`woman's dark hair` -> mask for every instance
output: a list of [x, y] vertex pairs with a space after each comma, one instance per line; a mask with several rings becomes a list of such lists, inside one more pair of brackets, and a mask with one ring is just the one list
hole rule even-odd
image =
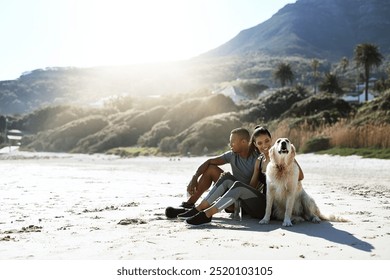
[[257, 125], [254, 130], [250, 139], [250, 152], [256, 151], [259, 155], [260, 153], [260, 152], [257, 148], [254, 143], [255, 139], [256, 138], [261, 135], [266, 135], [272, 138], [271, 134], [268, 129], [262, 126], [258, 125]]

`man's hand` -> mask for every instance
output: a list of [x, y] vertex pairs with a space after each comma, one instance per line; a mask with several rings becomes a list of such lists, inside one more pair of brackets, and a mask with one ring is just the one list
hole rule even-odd
[[191, 195], [192, 195], [196, 192], [198, 184], [198, 182], [196, 178], [194, 176], [191, 181], [189, 183], [187, 187], [187, 192]]

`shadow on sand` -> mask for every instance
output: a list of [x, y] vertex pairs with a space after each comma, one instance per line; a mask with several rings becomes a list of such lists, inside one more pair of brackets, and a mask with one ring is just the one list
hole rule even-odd
[[208, 228], [239, 230], [246, 230], [262, 232], [269, 232], [280, 229], [283, 230], [313, 237], [321, 238], [328, 241], [349, 246], [361, 251], [370, 252], [374, 249], [373, 245], [365, 241], [359, 239], [352, 234], [346, 231], [335, 228], [332, 223], [326, 222], [324, 221], [318, 224], [315, 224], [307, 222], [298, 223], [292, 227], [283, 227], [281, 221], [272, 221], [267, 225], [262, 225], [258, 224], [258, 220], [249, 218], [245, 218], [241, 221], [237, 221], [233, 219], [219, 218], [213, 218], [213, 223], [204, 226]]

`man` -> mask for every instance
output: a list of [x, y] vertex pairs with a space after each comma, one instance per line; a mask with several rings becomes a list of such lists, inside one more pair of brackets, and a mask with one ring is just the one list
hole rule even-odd
[[224, 171], [219, 166], [230, 163], [234, 179], [245, 183], [249, 184], [252, 176], [255, 163], [258, 155], [254, 151], [250, 142], [250, 135], [248, 130], [244, 128], [237, 128], [232, 130], [230, 136], [230, 150], [219, 156], [210, 158], [199, 166], [187, 187], [187, 191], [190, 195], [189, 199], [181, 204], [179, 208], [168, 207], [166, 210], [166, 216], [170, 218], [178, 217], [177, 215], [185, 212], [194, 206], [197, 201], [205, 191], [209, 189], [213, 182], [216, 183]]

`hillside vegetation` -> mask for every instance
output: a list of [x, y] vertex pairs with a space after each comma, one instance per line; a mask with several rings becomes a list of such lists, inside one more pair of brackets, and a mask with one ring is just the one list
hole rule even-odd
[[290, 137], [299, 151], [309, 152], [336, 147], [365, 148], [363, 147], [390, 148], [390, 138], [388, 134], [390, 126], [390, 91], [363, 105], [353, 106], [333, 95], [324, 93], [315, 95], [309, 93], [302, 87], [292, 87], [277, 91], [267, 97], [252, 100], [236, 105], [230, 98], [220, 94], [203, 93], [199, 98], [197, 92], [184, 98], [176, 95], [157, 98], [153, 100], [154, 106], [146, 110], [141, 109], [144, 105], [141, 100], [132, 100], [130, 108], [122, 112], [115, 108], [110, 107], [96, 108], [69, 106], [46, 107], [25, 115], [16, 117], [10, 119], [11, 126], [22, 130], [25, 134], [22, 145], [24, 149], [55, 152], [100, 153], [112, 152], [115, 148], [117, 153], [121, 153], [119, 148], [132, 147], [153, 148], [154, 154], [193, 155], [213, 154], [228, 148], [227, 145], [230, 132], [234, 128], [244, 126], [251, 130], [258, 124], [266, 126], [272, 131], [274, 137]]

